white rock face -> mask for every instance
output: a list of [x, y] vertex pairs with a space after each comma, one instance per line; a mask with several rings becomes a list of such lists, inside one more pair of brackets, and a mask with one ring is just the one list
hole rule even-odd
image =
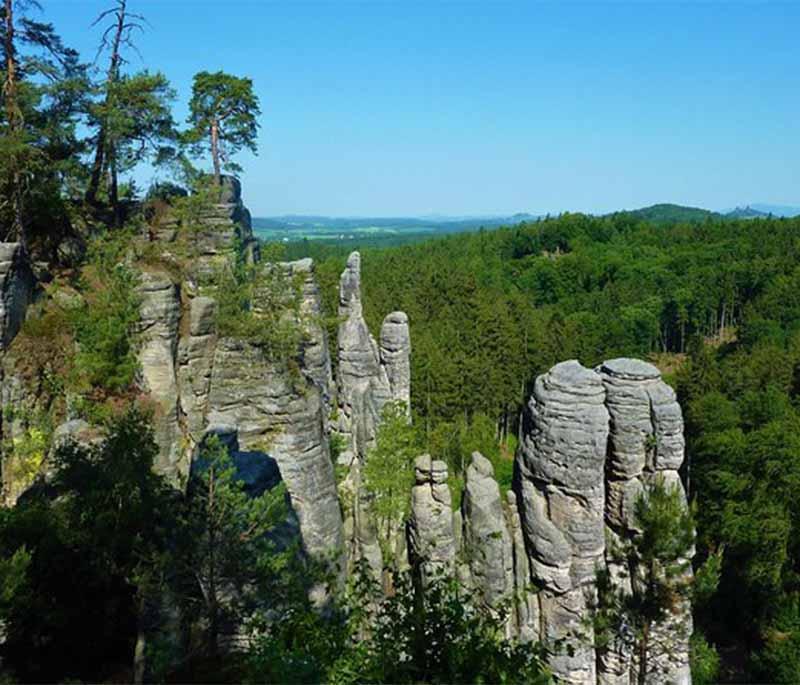
[[430, 455], [422, 455], [415, 461], [415, 477], [416, 483], [412, 489], [411, 516], [409, 527], [409, 558], [412, 565], [421, 576], [423, 587], [434, 578], [453, 575], [455, 569], [456, 555], [456, 543], [454, 533], [451, 492], [447, 484], [448, 470], [444, 462], [431, 459]]
[[541, 639], [552, 647], [560, 646], [550, 661], [554, 674], [560, 681], [571, 683], [594, 683], [596, 659], [590, 622], [585, 620], [590, 614], [596, 570], [604, 564], [604, 474], [608, 428], [608, 412], [604, 404], [605, 390], [598, 375], [573, 360], [558, 364], [536, 381], [523, 423], [523, 438], [518, 456], [521, 521], [526, 540], [533, 580], [542, 588], [538, 596], [541, 621]]
[[[558, 681], [579, 684], [627, 685], [638, 680], [640, 667], [633, 652], [630, 636], [617, 635], [606, 650], [596, 653], [589, 617], [596, 598], [595, 575], [598, 569], [607, 568], [616, 587], [629, 594], [637, 589], [627, 568], [619, 563], [612, 550], [623, 547], [636, 531], [635, 504], [657, 478], [684, 494], [678, 470], [684, 459], [683, 420], [675, 395], [654, 366], [636, 359], [613, 359], [592, 371], [574, 361], [562, 362], [537, 379], [524, 419], [523, 434], [517, 458], [519, 477], [516, 500], [520, 511], [520, 528], [526, 544], [531, 578], [541, 589], [529, 614], [539, 616], [539, 638], [549, 645], [565, 644], [568, 649], [554, 652], [549, 663]], [[664, 623], [654, 627], [648, 651], [645, 678], [649, 684], [690, 683], [688, 640], [691, 630], [691, 607], [684, 601]]]
[[[685, 501], [685, 494], [678, 470], [684, 461], [684, 446], [682, 413], [674, 392], [661, 378], [660, 372], [653, 366], [640, 360], [622, 358], [604, 362], [597, 370], [605, 386], [610, 418], [610, 433], [606, 512], [606, 521], [609, 538], [624, 541], [636, 531], [635, 504], [638, 499], [657, 478], [669, 489], [677, 488]], [[647, 683], [675, 683], [681, 685], [691, 683], [689, 664], [689, 640], [692, 630], [691, 606], [683, 601], [665, 622], [654, 627], [647, 658]], [[606, 654], [601, 655], [601, 681], [605, 684], [622, 685], [638, 674], [640, 667], [631, 651], [619, 640]], [[631, 581], [609, 554], [608, 566], [619, 587], [626, 592], [632, 592]]]
[[139, 289], [141, 299], [140, 312], [140, 327], [141, 345], [138, 353], [144, 388], [157, 407], [154, 417], [154, 431], [159, 450], [155, 468], [178, 488], [186, 484], [192, 456], [182, 447], [181, 429], [178, 423], [178, 388], [176, 370], [176, 355], [178, 344], [178, 327], [181, 315], [181, 308], [178, 288], [166, 273], [143, 273]]

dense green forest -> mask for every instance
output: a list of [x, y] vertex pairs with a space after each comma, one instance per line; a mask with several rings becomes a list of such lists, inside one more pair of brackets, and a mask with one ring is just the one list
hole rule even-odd
[[[696, 510], [698, 525], [698, 565], [720, 580], [717, 591], [696, 600], [695, 625], [719, 651], [723, 662], [722, 678], [796, 683], [800, 667], [800, 516], [800, 281], [800, 221], [796, 219], [708, 220], [691, 223], [648, 223], [627, 212], [600, 218], [571, 214], [534, 223], [385, 250], [363, 250], [365, 312], [371, 326], [378, 327], [382, 313], [400, 308], [409, 314], [412, 329], [413, 409], [433, 451], [446, 455], [456, 473], [475, 444], [498, 458], [512, 454], [520, 410], [535, 377], [562, 359], [577, 358], [587, 366], [620, 355], [650, 357], [677, 389], [687, 423], [688, 458], [685, 475]], [[345, 252], [309, 244], [288, 248], [293, 257], [305, 252], [317, 257], [330, 312], [335, 310], [336, 284]], [[508, 485], [511, 480], [510, 464], [503, 473]]]
[[[43, 288], [4, 363], [17, 362], [21, 379], [35, 387], [36, 412], [18, 406], [2, 415], [3, 429], [19, 421], [26, 429], [3, 444], [3, 463], [13, 454], [29, 487], [14, 507], [0, 507], [0, 681], [17, 681], [334, 682], [539, 682], [548, 679], [539, 645], [522, 645], [504, 637], [502, 615], [476, 611], [463, 587], [446, 580], [423, 594], [402, 573], [386, 598], [358, 571], [321, 609], [309, 593], [317, 582], [337, 584], [282, 535], [287, 515], [283, 490], [247, 493], [226, 451], [212, 438], [197, 447], [196, 470], [180, 493], [154, 472], [156, 410], [146, 401], [136, 352], [141, 314], [136, 286], [144, 266], [175, 271], [180, 282], [196, 248], [198, 216], [227, 192], [222, 172], [237, 173], [236, 152], [255, 149], [261, 108], [249, 78], [201, 70], [195, 75], [185, 126], [173, 120], [174, 90], [163, 73], [131, 69], [127, 57], [145, 20], [117, 0], [98, 19], [99, 71], [68, 47], [33, 2], [5, 0], [0, 8], [0, 200], [2, 240], [19, 244], [22, 264]], [[364, 307], [373, 332], [387, 312], [400, 309], [409, 315], [412, 340], [412, 428], [401, 411], [387, 425], [407, 447], [400, 455], [390, 434], [379, 435], [377, 453], [412, 482], [414, 452], [425, 449], [448, 462], [456, 495], [470, 453], [477, 448], [492, 461], [501, 487], [510, 487], [521, 411], [537, 375], [563, 359], [576, 358], [588, 366], [621, 355], [651, 358], [675, 387], [685, 414], [689, 456], [683, 471], [697, 522], [693, 657], [696, 681], [799, 683], [800, 664], [800, 219], [728, 219], [702, 211], [664, 205], [648, 210], [597, 217], [575, 214], [419, 242], [420, 235], [403, 236], [409, 244], [379, 249], [359, 238], [340, 246], [307, 241], [264, 248], [265, 259], [316, 257], [331, 342], [336, 339], [337, 284], [349, 249], [363, 247]], [[190, 284], [218, 295], [217, 331], [264, 348], [273, 362], [290, 365], [303, 334], [278, 305], [254, 317], [254, 292], [288, 287], [272, 273], [266, 284], [235, 246], [223, 259], [216, 282]], [[244, 616], [255, 617], [254, 640], [234, 657], [224, 656], [223, 636]], [[409, 507], [393, 473], [375, 469], [364, 474], [369, 486], [401, 501], [385, 518]], [[55, 425], [68, 418], [87, 420], [94, 430], [82, 444], [55, 444]], [[155, 237], [154, 217], [170, 211], [180, 218], [167, 258]], [[175, 182], [138, 190], [130, 177], [146, 163]], [[146, 652], [148, 673], [131, 673]], [[162, 606], [165, 596], [184, 624]]]

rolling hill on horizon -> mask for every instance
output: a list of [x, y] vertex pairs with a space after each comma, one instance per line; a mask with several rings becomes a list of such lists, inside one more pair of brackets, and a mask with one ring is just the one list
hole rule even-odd
[[[520, 212], [515, 214], [475, 216], [452, 216], [442, 215], [395, 217], [337, 217], [321, 215], [284, 215], [252, 218], [253, 230], [258, 238], [268, 241], [291, 242], [311, 240], [340, 245], [376, 247], [411, 243], [440, 235], [468, 232], [534, 221], [557, 214]], [[718, 211], [672, 203], [660, 203], [630, 210], [621, 210], [609, 214], [628, 214], [645, 221], [662, 224], [728, 219], [754, 219], [770, 216], [788, 217], [800, 215], [800, 207], [756, 203], [738, 206], [733, 209]]]

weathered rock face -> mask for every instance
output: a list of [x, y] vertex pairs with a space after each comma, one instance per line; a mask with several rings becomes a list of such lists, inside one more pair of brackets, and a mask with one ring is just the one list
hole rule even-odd
[[382, 410], [386, 403], [395, 400], [410, 404], [410, 340], [407, 316], [402, 312], [393, 312], [383, 321], [380, 349], [363, 319], [361, 296], [360, 255], [355, 251], [349, 257], [340, 281], [339, 315], [342, 319], [338, 333], [338, 365], [337, 380], [339, 420], [336, 428], [346, 441], [347, 449], [343, 455], [343, 462], [350, 463], [354, 457], [363, 459], [375, 436]]
[[141, 344], [139, 352], [143, 387], [156, 405], [154, 415], [154, 429], [156, 441], [159, 446], [159, 455], [155, 467], [177, 487], [184, 485], [189, 474], [190, 456], [182, 444], [180, 427], [178, 423], [178, 392], [175, 361], [178, 342], [178, 329], [181, 313], [179, 290], [166, 273], [143, 273], [139, 290], [141, 299], [140, 330]]
[[35, 280], [32, 272], [23, 256], [22, 246], [18, 243], [0, 243], [0, 353], [6, 350], [11, 341], [17, 333], [25, 319], [27, 308], [33, 298]]
[[293, 282], [298, 279], [300, 287], [300, 316], [304, 334], [301, 352], [304, 363], [303, 371], [318, 387], [322, 393], [326, 406], [332, 402], [331, 391], [333, 384], [331, 361], [327, 336], [322, 320], [321, 295], [315, 276], [315, 267], [312, 259], [308, 258], [281, 264], [288, 278]]
[[591, 628], [583, 621], [589, 614], [595, 571], [604, 562], [603, 488], [606, 447], [608, 432], [608, 412], [604, 406], [605, 392], [599, 376], [575, 361], [560, 363], [537, 380], [526, 413], [519, 461], [522, 528], [526, 537], [533, 578], [541, 586], [540, 603], [543, 639], [554, 645], [565, 640], [566, 648], [558, 651], [551, 661], [554, 674], [564, 682], [590, 683], [595, 681], [595, 658]]
[[430, 454], [418, 457], [415, 463], [415, 484], [412, 490], [411, 517], [409, 527], [409, 559], [412, 565], [420, 575], [423, 586], [438, 577], [451, 576], [455, 570], [456, 550], [451, 493], [447, 483], [448, 469], [444, 462], [431, 459]]
[[383, 322], [380, 335], [380, 361], [386, 371], [387, 379], [389, 383], [392, 400], [404, 403], [410, 409], [411, 396], [410, 392], [411, 380], [410, 360], [411, 346], [408, 318], [406, 314], [398, 311], [388, 314]]
[[504, 600], [509, 599], [514, 591], [514, 559], [511, 536], [508, 526], [499, 487], [495, 479], [491, 462], [476, 451], [466, 472], [466, 482], [462, 502], [463, 524], [463, 542], [473, 587], [487, 607], [496, 607]]
[[192, 444], [197, 445], [203, 440], [205, 428], [211, 375], [217, 340], [215, 321], [216, 303], [212, 298], [199, 296], [191, 299], [188, 308], [189, 327], [188, 334], [180, 337], [177, 354], [178, 364], [177, 379], [179, 391], [180, 410], [185, 422], [185, 429]]
[[310, 555], [320, 559], [342, 547], [342, 523], [336, 492], [334, 473], [324, 429], [323, 403], [319, 389], [309, 380], [301, 376], [293, 377], [287, 370], [268, 361], [261, 350], [251, 345], [230, 339], [221, 339], [217, 345], [212, 366], [206, 421], [211, 428], [235, 427], [240, 449], [265, 454], [275, 459], [288, 491], [293, 508], [299, 519], [304, 546]]
[[[630, 541], [635, 530], [634, 504], [656, 477], [682, 490], [678, 471], [683, 459], [682, 414], [671, 389], [663, 382], [656, 367], [638, 360], [619, 359], [606, 362], [594, 372], [574, 361], [562, 362], [537, 379], [524, 421], [523, 437], [517, 459], [518, 472], [517, 501], [533, 580], [542, 588], [537, 597], [541, 639], [551, 645], [561, 641], [568, 647], [554, 653], [549, 662], [554, 673], [564, 683], [635, 683], [639, 670], [627, 636], [618, 635], [602, 653], [596, 654], [589, 617], [596, 598], [595, 572], [606, 567], [618, 589], [633, 592], [630, 570], [617, 563], [615, 554], [605, 548], [607, 539], [614, 549]], [[691, 631], [690, 607], [684, 603], [664, 625], [655, 627], [647, 656], [646, 680], [653, 683], [689, 683], [688, 638]]]
[[[320, 319], [320, 298], [311, 260], [295, 262], [262, 266], [280, 270], [287, 278], [287, 301], [295, 296], [293, 289], [297, 284], [303, 338], [296, 357], [298, 371], [291, 371], [288, 364], [270, 362], [259, 347], [234, 339], [220, 339], [216, 329], [216, 303], [212, 298], [199, 295], [193, 282], [176, 285], [167, 274], [144, 273], [141, 284], [141, 345], [139, 353], [144, 387], [156, 406], [155, 434], [159, 447], [158, 469], [178, 487], [184, 487], [190, 471], [192, 456], [210, 432], [221, 435], [232, 444], [237, 469], [256, 485], [271, 480], [275, 464], [286, 486], [307, 554], [319, 560], [335, 557], [342, 546], [342, 524], [328, 442], [327, 425], [331, 380], [331, 365], [327, 341]], [[252, 239], [248, 214], [242, 204], [238, 180], [225, 178], [219, 202], [198, 219], [196, 273], [202, 276], [239, 240], [245, 243]]]
[[[399, 311], [388, 315], [382, 324], [380, 348], [371, 334], [363, 317], [361, 292], [360, 254], [354, 251], [349, 257], [340, 279], [339, 300], [339, 314], [341, 321], [338, 331], [337, 420], [333, 429], [344, 441], [344, 449], [339, 456], [339, 463], [349, 467], [349, 473], [342, 487], [342, 495], [351, 504], [346, 509], [345, 527], [348, 532], [347, 544], [351, 565], [358, 559], [366, 560], [373, 573], [379, 575], [382, 565], [382, 558], [369, 510], [369, 502], [362, 486], [360, 472], [370, 446], [374, 443], [384, 406], [394, 400], [410, 403], [410, 339], [407, 315]], [[402, 567], [406, 555], [404, 551], [397, 559]], [[398, 541], [405, 540], [405, 535], [397, 534]]]
[[[606, 401], [610, 415], [610, 436], [606, 491], [606, 521], [609, 539], [617, 541], [617, 547], [631, 537], [637, 527], [634, 510], [637, 501], [655, 480], [659, 480], [668, 488], [677, 488], [685, 503], [685, 496], [678, 470], [684, 461], [684, 446], [682, 414], [673, 390], [662, 380], [658, 369], [643, 361], [623, 358], [606, 361], [597, 370], [606, 390]], [[689, 656], [689, 639], [691, 632], [691, 607], [684, 601], [664, 624], [655, 626], [648, 651], [645, 676], [648, 683], [690, 683]], [[642, 667], [624, 642], [619, 641], [600, 657], [600, 676], [603, 683], [625, 684]], [[633, 591], [630, 570], [621, 568], [610, 553], [607, 565], [619, 588], [629, 593]]]

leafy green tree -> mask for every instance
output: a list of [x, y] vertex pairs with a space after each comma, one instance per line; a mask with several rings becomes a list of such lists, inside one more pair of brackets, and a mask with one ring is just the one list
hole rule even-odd
[[394, 594], [379, 600], [375, 609], [366, 609], [375, 601], [376, 589], [371, 583], [368, 571], [362, 568], [356, 575], [352, 588], [341, 605], [332, 607], [324, 616], [306, 611], [287, 612], [258, 638], [248, 657], [248, 681], [253, 682], [282, 683], [329, 683], [339, 685], [362, 683], [444, 683], [507, 682], [548, 683], [550, 678], [543, 664], [544, 655], [539, 646], [504, 639], [504, 616], [486, 613], [473, 604], [471, 595], [451, 579], [437, 579], [427, 587], [424, 595], [418, 593], [407, 575], [398, 576]]
[[73, 376], [70, 380], [72, 388], [82, 395], [102, 399], [103, 394], [125, 392], [132, 384], [139, 367], [135, 344], [135, 329], [140, 319], [140, 302], [137, 294], [138, 276], [121, 258], [128, 237], [123, 234], [112, 240], [97, 238], [90, 244], [87, 267], [83, 273], [85, 299], [69, 310], [69, 318], [78, 347], [74, 357]]
[[[11, 559], [17, 581], [23, 562], [26, 567], [23, 590], [14, 594], [6, 617], [6, 637], [2, 652], [6, 664], [20, 680], [57, 682], [73, 678], [92, 681], [103, 681], [112, 671], [130, 663], [136, 631], [139, 583], [142, 574], [158, 565], [170, 531], [173, 499], [165, 482], [151, 470], [157, 450], [146, 417], [134, 408], [112, 422], [107, 437], [94, 446], [82, 446], [69, 442], [58, 447], [52, 459], [53, 479], [44, 487], [35, 488], [12, 509], [0, 509], [0, 558]], [[20, 558], [22, 548], [29, 560]]]
[[[97, 55], [107, 50], [109, 54], [109, 64], [103, 84], [101, 88], [103, 100], [102, 104], [95, 109], [94, 115], [96, 130], [94, 142], [95, 150], [90, 179], [86, 194], [87, 203], [94, 203], [104, 175], [110, 163], [114, 164], [115, 147], [109, 129], [109, 118], [115, 110], [114, 103], [115, 85], [121, 75], [121, 68], [125, 62], [123, 48], [134, 48], [132, 38], [134, 33], [143, 30], [144, 17], [128, 11], [127, 0], [114, 0], [114, 5], [102, 12], [93, 23], [93, 27], [110, 19], [110, 24], [104, 27]], [[111, 195], [116, 194], [116, 181], [112, 181]]]
[[164, 75], [145, 71], [131, 75], [124, 74], [122, 68], [126, 62], [123, 49], [136, 49], [133, 40], [134, 34], [143, 30], [145, 20], [142, 16], [128, 11], [128, 0], [115, 0], [114, 5], [101, 13], [95, 21], [94, 26], [110, 19], [103, 32], [98, 52], [109, 51], [109, 64], [104, 81], [97, 87], [101, 99], [89, 107], [89, 125], [95, 131], [92, 140], [95, 149], [91, 175], [86, 194], [87, 203], [94, 204], [104, 178], [108, 176], [107, 187], [108, 197], [117, 225], [122, 221], [119, 197], [119, 176], [146, 159], [159, 163], [173, 154], [177, 136], [169, 104], [176, 96]]
[[232, 160], [232, 156], [244, 148], [257, 153], [256, 140], [260, 110], [259, 101], [253, 90], [251, 79], [238, 77], [220, 71], [211, 73], [203, 71], [194, 76], [188, 123], [192, 125], [187, 134], [187, 140], [192, 143], [197, 154], [201, 154], [205, 145], [209, 145], [215, 184], [219, 186], [223, 167], [235, 173], [240, 169]]
[[51, 24], [35, 20], [29, 14], [39, 5], [31, 0], [4, 0], [0, 12], [0, 46], [3, 63], [3, 106], [0, 116], [0, 195], [0, 222], [8, 227], [5, 239], [19, 241], [27, 250], [34, 234], [39, 231], [59, 235], [67, 218], [61, 195], [62, 188], [80, 168], [76, 158], [81, 146], [76, 135], [76, 125], [83, 108], [88, 87], [85, 65], [80, 64], [77, 53], [65, 46]]
[[387, 560], [390, 555], [389, 547], [393, 531], [407, 518], [410, 508], [410, 492], [414, 482], [414, 460], [420, 453], [417, 433], [410, 421], [405, 405], [401, 402], [390, 402], [384, 406], [374, 447], [368, 451], [363, 470], [364, 485], [370, 497], [370, 506], [376, 521], [380, 542]]
[[247, 493], [242, 482], [236, 476], [236, 467], [226, 447], [217, 436], [210, 436], [199, 454], [197, 474], [190, 480], [188, 491], [178, 524], [180, 545], [175, 558], [178, 586], [187, 617], [202, 619], [205, 626], [205, 646], [208, 654], [214, 658], [218, 653], [220, 633], [232, 621], [241, 621], [257, 608], [260, 578], [276, 555], [275, 544], [266, 534], [286, 517], [285, 487], [280, 486], [256, 496]]
[[[637, 657], [638, 682], [642, 685], [648, 681], [650, 665], [648, 660], [654, 626], [677, 615], [689, 606], [692, 579], [689, 558], [695, 540], [695, 524], [691, 513], [678, 488], [669, 488], [658, 478], [637, 501], [635, 508], [635, 531], [632, 537], [609, 550], [618, 564], [631, 570], [632, 593], [615, 586], [607, 569], [599, 571], [597, 577], [598, 599], [593, 612], [593, 620], [599, 648], [607, 646], [611, 635], [630, 634]], [[677, 630], [688, 630], [688, 626], [676, 626]]]

